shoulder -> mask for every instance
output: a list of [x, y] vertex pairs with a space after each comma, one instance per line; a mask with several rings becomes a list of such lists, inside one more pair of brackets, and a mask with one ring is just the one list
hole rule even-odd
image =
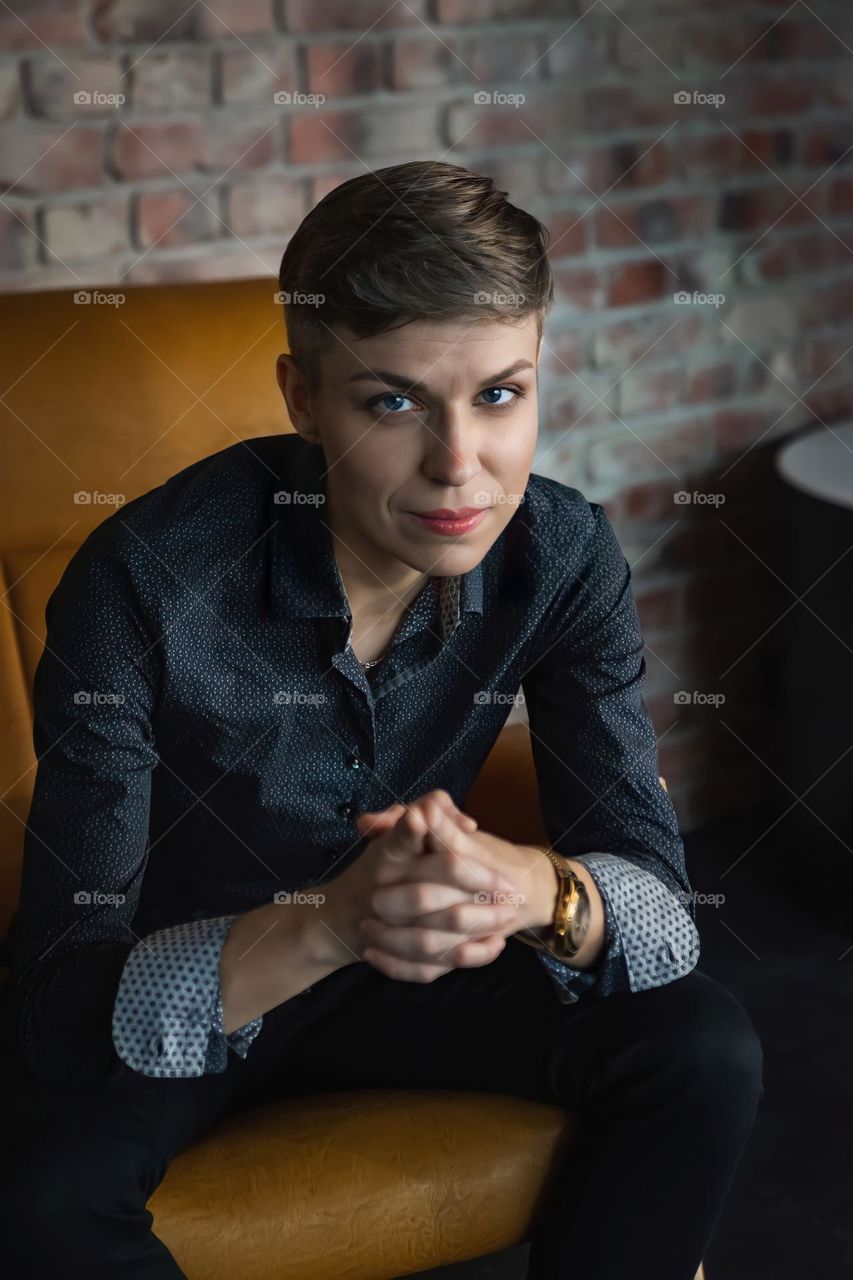
[[88, 577], [109, 575], [131, 588], [157, 583], [163, 591], [170, 578], [177, 579], [228, 557], [230, 563], [248, 544], [247, 537], [267, 515], [265, 500], [276, 488], [280, 471], [293, 444], [289, 434], [248, 438], [192, 463], [119, 508], [92, 530], [73, 554], [66, 570], [66, 576], [78, 583]]
[[562, 563], [567, 569], [596, 555], [615, 537], [604, 508], [598, 503], [589, 500], [579, 489], [555, 479], [531, 471], [521, 510], [527, 513], [523, 521], [530, 533], [532, 545], [537, 548], [537, 557], [549, 564]]

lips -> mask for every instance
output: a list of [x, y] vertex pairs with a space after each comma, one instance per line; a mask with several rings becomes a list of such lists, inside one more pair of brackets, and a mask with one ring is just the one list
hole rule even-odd
[[433, 533], [446, 536], [461, 536], [478, 526], [489, 511], [490, 507], [479, 508], [441, 509], [437, 512], [413, 512], [409, 513], [422, 527]]
[[425, 518], [445, 520], [461, 519], [467, 517], [477, 515], [486, 508], [481, 507], [467, 507], [458, 509], [449, 509], [445, 508], [426, 511], [413, 512], [412, 514], [418, 515]]

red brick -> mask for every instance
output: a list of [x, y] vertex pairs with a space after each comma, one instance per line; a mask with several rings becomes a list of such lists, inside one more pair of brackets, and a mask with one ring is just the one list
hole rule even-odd
[[633, 305], [670, 295], [675, 286], [676, 277], [664, 267], [663, 263], [656, 260], [645, 260], [625, 264], [612, 268], [609, 279], [607, 298], [608, 305], [615, 307]]
[[235, 233], [243, 238], [268, 233], [287, 235], [294, 232], [306, 213], [303, 183], [283, 178], [277, 179], [267, 178], [264, 182], [240, 185], [229, 192], [229, 223]]
[[380, 50], [376, 43], [346, 41], [332, 44], [312, 44], [307, 51], [307, 86], [310, 93], [321, 94], [328, 98], [368, 93], [375, 90], [380, 84]]
[[[805, 225], [813, 220], [812, 209], [819, 214], [823, 196], [818, 187], [805, 195], [809, 183], [800, 181], [800, 192], [793, 186], [790, 192], [780, 185], [724, 193], [720, 203], [719, 225], [723, 231], [751, 231], [769, 228], [787, 228]], [[802, 195], [803, 199], [798, 202], [797, 195]]]
[[315, 163], [345, 159], [386, 157], [397, 153], [406, 159], [415, 158], [440, 147], [437, 113], [434, 106], [400, 105], [392, 111], [386, 106], [372, 107], [354, 112], [303, 112], [294, 115], [290, 122], [290, 143], [289, 160], [294, 163]]
[[357, 5], [350, 0], [325, 0], [321, 5], [314, 0], [283, 0], [284, 26], [287, 31], [302, 32], [352, 30], [362, 34], [366, 31], [377, 32], [389, 29], [415, 26], [423, 30], [422, 21], [426, 19], [425, 0], [406, 0], [405, 4], [387, 0], [361, 0]]
[[830, 210], [833, 215], [847, 217], [853, 216], [853, 176], [848, 176], [836, 180], [832, 184], [830, 194]]
[[674, 508], [672, 483], [665, 480], [636, 485], [622, 492], [623, 507], [626, 520], [640, 523], [656, 521], [672, 515]]
[[823, 172], [832, 166], [843, 164], [845, 155], [849, 164], [851, 153], [849, 149], [851, 144], [850, 129], [846, 121], [812, 126], [805, 134], [801, 142], [801, 150], [802, 158], [806, 166], [813, 167]]
[[[463, 139], [468, 148], [490, 144], [499, 145], [534, 142], [538, 138], [559, 140], [580, 126], [579, 100], [573, 93], [531, 94], [529, 88], [511, 88], [488, 87], [473, 89], [466, 101], [452, 104], [448, 110], [448, 132], [452, 139]], [[515, 106], [494, 95], [523, 94], [526, 100]], [[488, 102], [477, 102], [474, 97], [478, 92], [493, 95]]]
[[139, 246], [143, 248], [168, 248], [192, 244], [223, 232], [224, 228], [213, 212], [216, 198], [214, 193], [210, 193], [202, 200], [196, 201], [195, 196], [185, 189], [181, 188], [170, 191], [145, 192], [136, 196], [136, 220]]
[[171, 121], [157, 124], [144, 123], [131, 126], [122, 121], [112, 140], [112, 163], [118, 175], [126, 179], [133, 179], [183, 174], [196, 168], [201, 161], [205, 144], [205, 132], [197, 121]]
[[727, 132], [706, 136], [681, 136], [677, 130], [668, 140], [675, 157], [674, 164], [677, 174], [684, 179], [730, 179], [732, 173], [737, 171], [746, 152], [737, 139]]
[[[682, 67], [685, 61], [685, 49], [691, 49], [681, 38], [675, 23], [658, 20], [646, 21], [641, 12], [636, 10], [627, 14], [627, 26], [610, 20], [603, 24], [605, 38], [611, 31], [614, 44], [614, 64], [620, 71], [643, 77], [659, 77], [663, 80], [669, 71], [674, 72]], [[602, 67], [606, 66], [607, 44], [599, 56]], [[577, 68], [581, 73], [586, 69], [581, 61]]]
[[[310, 179], [311, 187], [310, 208], [314, 207], [324, 196], [356, 174], [321, 174]], [[360, 168], [359, 173], [364, 172]]]
[[[393, 42], [388, 51], [389, 61], [388, 83], [392, 89], [421, 89], [450, 84], [461, 78], [460, 73], [466, 71], [465, 66], [454, 57], [451, 50], [462, 47], [458, 41], [444, 39], [440, 41], [426, 34], [416, 38], [403, 37]], [[314, 51], [321, 46], [313, 46]]]
[[605, 149], [589, 147], [575, 149], [569, 148], [560, 155], [546, 155], [544, 169], [544, 183], [546, 191], [562, 195], [578, 195], [590, 201], [590, 207], [596, 198], [603, 193], [612, 180], [610, 159]]
[[204, 152], [202, 164], [204, 168], [222, 175], [226, 173], [237, 174], [243, 171], [261, 168], [281, 158], [285, 121], [274, 121], [263, 124], [244, 124], [240, 118], [216, 121], [206, 129]]
[[610, 171], [607, 177], [606, 187], [618, 193], [633, 188], [658, 185], [667, 181], [672, 175], [672, 156], [670, 147], [666, 141], [657, 142], [653, 145], [633, 141], [614, 143], [607, 151]]
[[295, 47], [291, 44], [279, 44], [273, 47], [260, 47], [250, 49], [239, 46], [225, 50], [221, 53], [221, 85], [222, 101], [227, 104], [254, 104], [265, 109], [274, 106], [274, 94], [283, 92], [300, 93], [300, 83], [297, 69]]
[[745, 91], [744, 113], [748, 115], [761, 116], [781, 114], [793, 116], [814, 104], [815, 96], [815, 86], [813, 79], [801, 74], [790, 72], [783, 77], [757, 76], [751, 75]]
[[662, 92], [655, 81], [649, 80], [648, 87], [615, 85], [586, 90], [583, 96], [583, 126], [591, 133], [606, 133], [624, 129], [628, 121], [632, 127], [666, 127], [672, 124], [673, 101], [671, 93]]
[[135, 42], [186, 39], [192, 37], [196, 26], [198, 5], [187, 6], [175, 5], [173, 0], [95, 0], [92, 15], [93, 28], [97, 39], [107, 44], [120, 41]]
[[594, 361], [597, 368], [614, 367], [621, 371], [653, 350], [657, 359], [677, 352], [689, 351], [702, 339], [705, 322], [700, 308], [692, 308], [683, 315], [679, 314], [675, 325], [669, 315], [655, 315], [634, 319], [627, 319], [604, 325], [597, 329], [592, 339]]
[[206, 108], [210, 104], [212, 96], [212, 71], [210, 54], [200, 47], [191, 53], [180, 51], [151, 51], [133, 65], [132, 76], [132, 99], [134, 112], [146, 115]]
[[585, 346], [586, 348], [585, 334], [578, 329], [555, 328], [552, 322], [548, 327], [544, 336], [539, 368], [544, 372], [557, 376], [579, 370], [586, 364]]
[[548, 252], [550, 261], [585, 253], [587, 245], [587, 236], [586, 225], [589, 219], [584, 217], [583, 210], [550, 211], [541, 219], [547, 227], [551, 234]]
[[618, 383], [620, 393], [619, 412], [623, 418], [655, 411], [664, 411], [672, 407], [678, 398], [681, 385], [681, 374], [680, 367], [675, 369], [646, 369], [641, 362], [633, 368], [627, 371]]
[[707, 367], [691, 371], [688, 377], [684, 398], [687, 403], [703, 403], [732, 395], [736, 387], [736, 370], [730, 362], [719, 362]]
[[604, 248], [631, 246], [638, 243], [654, 244], [678, 239], [684, 236], [699, 236], [709, 234], [713, 228], [717, 202], [713, 196], [695, 195], [691, 196], [661, 198], [640, 203], [608, 202], [597, 209], [595, 217], [595, 231], [597, 243]]
[[30, 49], [42, 51], [47, 47], [82, 45], [86, 38], [86, 0], [26, 0], [25, 4], [19, 1], [22, 22], [14, 13], [11, 6], [7, 4], [0, 6], [0, 48], [7, 52]]
[[[69, 54], [63, 61], [35, 59], [28, 65], [28, 89], [32, 112], [36, 116], [65, 120], [95, 116], [115, 117], [124, 104], [104, 101], [104, 96], [127, 98], [129, 90], [118, 59], [106, 57], [89, 57]], [[83, 94], [92, 99], [88, 102], [78, 100]]]
[[558, 426], [561, 431], [582, 427], [586, 428], [613, 421], [613, 415], [609, 410], [617, 405], [617, 395], [611, 385], [612, 379], [585, 369], [578, 372], [576, 377], [568, 373], [555, 386], [549, 397], [549, 420]]
[[232, 35], [245, 35], [272, 32], [275, 28], [273, 9], [274, 0], [205, 0], [205, 4], [199, 6], [198, 22], [200, 33], [215, 38], [227, 39]]
[[491, 31], [487, 28], [466, 39], [463, 44], [458, 41], [448, 42], [451, 48], [461, 52], [466, 66], [454, 59], [459, 79], [468, 84], [473, 80], [483, 87], [496, 84], [513, 84], [517, 81], [531, 85], [543, 76], [546, 66], [546, 59], [542, 58], [541, 38], [518, 29], [503, 32]]
[[[558, 37], [546, 37], [545, 44], [547, 51], [542, 63], [552, 78], [586, 76], [604, 73], [609, 67], [610, 59], [609, 54], [610, 36], [614, 25], [610, 16], [603, 10], [595, 12], [593, 6], [582, 20], [561, 33]], [[523, 64], [519, 61], [515, 75], [527, 68], [528, 62]]]
[[556, 307], [579, 310], [600, 309], [605, 305], [607, 292], [606, 277], [599, 271], [593, 268], [562, 268], [558, 266], [554, 270], [554, 301]]
[[65, 130], [59, 127], [46, 128], [35, 125], [25, 130], [11, 125], [0, 131], [0, 190], [13, 190], [20, 195], [101, 185], [103, 174], [103, 125], [77, 125]]

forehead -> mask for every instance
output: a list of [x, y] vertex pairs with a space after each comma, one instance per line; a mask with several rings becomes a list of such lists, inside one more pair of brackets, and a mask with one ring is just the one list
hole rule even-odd
[[391, 371], [404, 374], [415, 380], [436, 381], [440, 388], [449, 377], [486, 377], [523, 359], [536, 363], [538, 338], [536, 315], [532, 312], [521, 320], [418, 320], [390, 331], [362, 339], [342, 330], [329, 353], [336, 372], [347, 379], [368, 369]]

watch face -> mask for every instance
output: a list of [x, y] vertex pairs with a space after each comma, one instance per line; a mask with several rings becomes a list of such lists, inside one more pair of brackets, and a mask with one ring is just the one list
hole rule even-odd
[[587, 936], [590, 923], [590, 911], [588, 899], [585, 894], [576, 906], [570, 933], [570, 939], [573, 946], [580, 947]]

